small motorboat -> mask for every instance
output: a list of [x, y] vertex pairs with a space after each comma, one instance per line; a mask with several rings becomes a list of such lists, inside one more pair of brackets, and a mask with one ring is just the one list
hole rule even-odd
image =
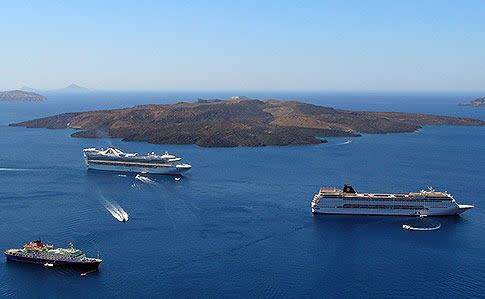
[[442, 225], [438, 223], [438, 224], [433, 227], [414, 227], [412, 226], [407, 224], [403, 224], [402, 227], [402, 228], [407, 230], [422, 231], [431, 231], [438, 230], [441, 226]]
[[54, 267], [54, 264], [52, 263], [45, 263], [44, 266], [49, 267]]
[[86, 272], [84, 272], [79, 275], [82, 277], [86, 277], [88, 274], [93, 273], [99, 271], [96, 269], [91, 270]]

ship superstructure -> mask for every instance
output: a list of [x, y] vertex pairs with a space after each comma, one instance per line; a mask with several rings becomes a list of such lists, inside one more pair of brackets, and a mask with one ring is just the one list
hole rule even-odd
[[326, 214], [344, 214], [367, 215], [389, 215], [412, 216], [437, 216], [456, 215], [474, 207], [473, 205], [465, 205], [457, 204], [452, 195], [447, 192], [439, 192], [432, 189], [402, 194], [357, 193], [352, 186], [346, 184], [342, 190], [331, 187], [323, 187], [314, 197], [311, 203], [312, 212]]
[[4, 252], [8, 261], [22, 262], [40, 264], [51, 266], [69, 266], [87, 269], [97, 269], [102, 260], [97, 258], [86, 257], [84, 253], [78, 249], [74, 248], [70, 242], [70, 248], [56, 248], [52, 245], [43, 244], [40, 240], [37, 240], [24, 245], [23, 248], [17, 249], [9, 249]]
[[182, 174], [190, 170], [192, 166], [188, 164], [179, 162], [183, 159], [175, 156], [167, 152], [161, 155], [156, 154], [152, 152], [145, 155], [139, 155], [136, 153], [125, 153], [122, 151], [113, 147], [105, 149], [88, 148], [83, 150], [85, 161], [88, 168], [89, 169], [123, 172], [145, 173], [156, 174], [168, 174], [177, 175]]

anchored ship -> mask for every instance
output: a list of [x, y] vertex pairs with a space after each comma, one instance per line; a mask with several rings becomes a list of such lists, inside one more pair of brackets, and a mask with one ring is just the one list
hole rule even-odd
[[324, 214], [343, 214], [366, 215], [388, 215], [411, 216], [443, 216], [460, 214], [474, 207], [473, 205], [465, 205], [457, 204], [452, 195], [447, 192], [439, 192], [432, 189], [404, 194], [383, 194], [357, 193], [351, 185], [345, 185], [343, 189], [339, 190], [334, 187], [323, 187], [314, 197], [311, 203], [312, 212]]
[[69, 248], [56, 248], [52, 245], [43, 244], [40, 240], [37, 240], [24, 245], [23, 248], [17, 249], [7, 249], [4, 253], [8, 261], [42, 264], [49, 267], [60, 266], [66, 266], [85, 269], [97, 269], [102, 260], [98, 258], [88, 258], [83, 252], [78, 249], [75, 249], [71, 242]]
[[125, 153], [120, 150], [113, 147], [110, 147], [106, 149], [87, 148], [83, 150], [83, 153], [88, 170], [89, 169], [123, 172], [147, 173], [154, 174], [164, 174], [179, 175], [184, 173], [191, 169], [191, 165], [179, 162], [183, 159], [166, 152], [162, 155], [159, 155], [152, 152], [144, 156], [136, 153]]

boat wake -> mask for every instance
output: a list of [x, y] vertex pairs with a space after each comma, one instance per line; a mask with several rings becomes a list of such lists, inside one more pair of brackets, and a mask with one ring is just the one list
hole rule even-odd
[[6, 171], [4, 172], [11, 171], [13, 172], [18, 171], [28, 171], [28, 169], [24, 169], [12, 168], [0, 168], [0, 171]]
[[116, 219], [121, 222], [125, 222], [128, 221], [129, 217], [128, 213], [116, 203], [108, 202], [110, 201], [105, 200], [104, 205], [108, 212]]
[[339, 145], [345, 145], [350, 144], [353, 142], [350, 140], [348, 140], [342, 143], [336, 144]]
[[155, 185], [156, 183], [156, 182], [147, 177], [143, 176], [139, 174], [138, 173], [135, 177], [135, 179], [136, 179], [144, 183], [149, 184]]
[[438, 230], [441, 226], [441, 224], [439, 223], [434, 226], [430, 227], [422, 227], [412, 226], [408, 224], [404, 224], [403, 223], [402, 228], [407, 230], [422, 231], [431, 231]]

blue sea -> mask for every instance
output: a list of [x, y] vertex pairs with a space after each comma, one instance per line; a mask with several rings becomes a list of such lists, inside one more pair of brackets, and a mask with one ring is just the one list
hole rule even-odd
[[[426, 127], [413, 133], [362, 136], [357, 138], [329, 138], [329, 143], [320, 145], [252, 148], [203, 148], [191, 145], [157, 145], [113, 139], [78, 139], [69, 137], [73, 130], [28, 129], [17, 127], [7, 127], [9, 123], [66, 112], [115, 108], [150, 103], [169, 103], [200, 98], [225, 98], [237, 92], [102, 92], [79, 95], [48, 94], [44, 103], [0, 103], [0, 249], [17, 248], [37, 238], [64, 248], [70, 242], [91, 256], [99, 254], [103, 261], [98, 272], [81, 278], [79, 271], [0, 261], [0, 297], [73, 298], [152, 298], [156, 297], [193, 298], [228, 298], [425, 297], [485, 297], [485, 127]], [[476, 205], [473, 209], [458, 217], [416, 219], [401, 217], [311, 215], [310, 201], [321, 185], [341, 186], [351, 183], [358, 192], [409, 192], [429, 187], [451, 192], [459, 203]], [[432, 113], [485, 119], [485, 108], [463, 107], [456, 104], [484, 95], [479, 93], [443, 93], [245, 92], [246, 97], [294, 99], [343, 109]], [[150, 176], [151, 182], [141, 182], [132, 176], [86, 171], [80, 150], [86, 147], [103, 147], [112, 145], [129, 152], [172, 151], [193, 165], [193, 169], [179, 181], [167, 176]], [[118, 222], [105, 208], [106, 202], [118, 204], [130, 215], [127, 223]], [[423, 232], [403, 230], [401, 224], [442, 225], [439, 230]]]

